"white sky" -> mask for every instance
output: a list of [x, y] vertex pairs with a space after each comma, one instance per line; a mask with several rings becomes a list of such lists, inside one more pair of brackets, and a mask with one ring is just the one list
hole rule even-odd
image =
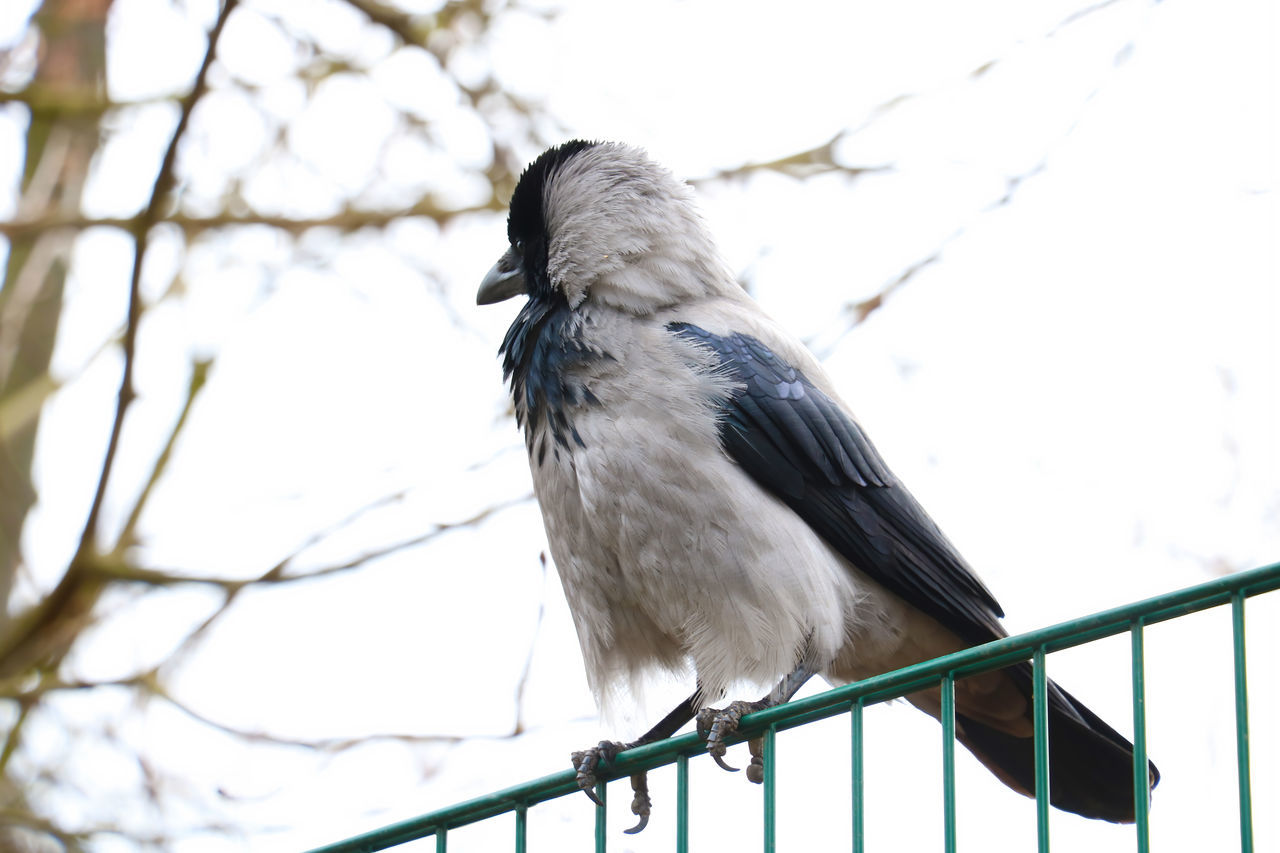
[[[816, 347], [885, 456], [995, 591], [1019, 632], [1275, 560], [1280, 553], [1280, 356], [1277, 352], [1276, 13], [1268, 1], [1118, 3], [1054, 31], [1078, 3], [763, 3], [653, 2], [569, 3], [554, 23], [508, 15], [488, 60], [512, 90], [544, 100], [571, 135], [631, 141], [689, 178], [807, 148], [875, 119], [840, 148], [846, 163], [894, 168], [859, 180], [766, 178], [704, 190], [703, 207], [733, 268], [744, 271], [765, 307]], [[321, 565], [528, 492], [521, 437], [507, 418], [496, 348], [518, 306], [475, 309], [474, 290], [505, 242], [499, 217], [466, 221], [443, 235], [413, 223], [336, 247], [326, 234], [307, 239], [301, 264], [274, 235], [248, 231], [181, 253], [169, 236], [148, 260], [147, 291], [157, 297], [181, 268], [186, 292], [153, 312], [140, 343], [139, 404], [130, 416], [114, 517], [170, 424], [190, 355], [218, 354], [210, 384], [144, 524], [147, 565], [237, 576], [258, 575], [324, 525], [387, 493], [407, 495], [306, 556], [302, 565]], [[244, 746], [158, 703], [137, 714], [124, 699], [68, 700], [28, 734], [34, 755], [70, 751], [66, 729], [107, 718], [157, 765], [181, 772], [207, 809], [258, 828], [244, 835], [193, 838], [182, 850], [289, 849], [324, 843], [563, 768], [571, 748], [641, 732], [689, 689], [667, 684], [631, 720], [597, 722], [558, 582], [538, 569], [544, 540], [536, 507], [527, 502], [482, 524], [336, 579], [248, 595], [179, 674], [174, 691], [202, 714], [232, 726], [296, 737], [342, 737], [383, 732], [496, 736], [512, 729], [515, 683], [535, 642], [521, 739], [473, 740], [450, 750], [376, 742], [323, 761], [297, 749]], [[282, 5], [251, 2], [233, 18], [221, 58], [240, 77], [258, 81], [310, 168], [261, 176], [245, 194], [273, 210], [323, 208], [332, 186], [360, 186], [379, 164], [405, 193], [423, 184], [422, 173], [473, 163], [484, 139], [416, 55], [395, 54], [329, 4], [312, 17], [317, 37], [379, 63], [373, 90], [339, 79], [308, 102], [288, 84], [288, 48], [256, 12]], [[1218, 850], [1235, 832], [1228, 623], [1218, 611], [1151, 630], [1148, 642], [1150, 751], [1165, 773], [1151, 816], [1155, 848]], [[41, 505], [26, 533], [37, 584], [56, 578], [84, 514], [114, 397], [116, 354], [98, 354], [122, 315], [129, 242], [110, 232], [83, 236], [55, 362], [70, 384], [48, 407], [39, 450]], [[890, 706], [868, 713], [870, 849], [933, 849], [941, 845], [939, 727], [912, 709]], [[838, 848], [848, 836], [847, 725], [840, 721], [783, 736], [781, 850]], [[161, 0], [116, 0], [111, 91], [133, 99], [170, 91], [190, 74], [211, 12], [193, 23]], [[197, 589], [121, 601], [71, 663], [75, 676], [121, 677], [163, 656], [216, 601]], [[1280, 603], [1261, 600], [1250, 606], [1256, 849], [1276, 847], [1280, 720]], [[160, 105], [137, 110], [105, 150], [85, 204], [90, 213], [131, 214], [173, 121]], [[1034, 839], [1034, 810], [959, 750], [961, 847], [1025, 851]], [[759, 788], [694, 761], [694, 849], [755, 848]], [[1123, 732], [1131, 731], [1125, 641], [1050, 657], [1050, 672]], [[138, 769], [120, 751], [78, 749], [65, 766], [86, 794], [58, 801], [66, 815], [114, 816]], [[211, 141], [187, 156], [219, 173], [250, 157], [263, 130], [255, 113], [225, 97], [199, 116]], [[611, 850], [669, 850], [675, 811], [673, 777], [655, 775], [652, 827], [628, 837], [625, 784], [614, 789]], [[594, 814], [577, 796], [533, 811], [530, 849], [587, 847]], [[440, 118], [434, 127], [453, 162], [442, 165], [407, 142], [377, 161], [391, 118], [381, 98]], [[1052, 813], [1056, 849], [1132, 850], [1132, 831]], [[943, 254], [847, 337], [841, 310], [941, 248]], [[507, 826], [450, 834], [451, 851], [510, 843]], [[182, 824], [193, 816], [125, 810], [126, 822]], [[14, 157], [17, 128], [5, 114], [0, 166]], [[441, 271], [443, 293], [424, 287], [413, 263]], [[1012, 178], [1033, 171], [1007, 205], [990, 210]], [[462, 200], [475, 189], [459, 176], [448, 190]], [[193, 165], [192, 197], [210, 196]]]

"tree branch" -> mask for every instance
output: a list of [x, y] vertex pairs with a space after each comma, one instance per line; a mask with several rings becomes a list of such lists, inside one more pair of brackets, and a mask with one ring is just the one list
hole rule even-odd
[[[506, 207], [492, 199], [480, 205], [453, 208], [440, 206], [429, 199], [424, 199], [409, 207], [387, 210], [347, 209], [327, 217], [301, 218], [263, 213], [235, 214], [226, 212], [208, 216], [191, 216], [175, 212], [148, 224], [174, 225], [189, 235], [226, 227], [264, 225], [297, 235], [313, 228], [333, 228], [346, 232], [368, 227], [382, 227], [405, 218], [424, 217], [442, 223], [466, 214], [499, 212]], [[134, 234], [147, 225], [144, 214], [134, 217], [96, 217], [55, 215], [33, 219], [0, 221], [0, 234], [16, 239], [61, 228], [80, 230], [95, 227], [112, 227]]]
[[[310, 537], [304, 545], [260, 575], [251, 578], [239, 579], [143, 568], [126, 562], [117, 555], [109, 557], [91, 556], [84, 563], [85, 573], [104, 580], [164, 587], [187, 584], [211, 586], [233, 595], [250, 586], [284, 584], [321, 578], [354, 570], [370, 562], [410, 548], [425, 544], [448, 532], [474, 526], [503, 510], [532, 500], [531, 493], [486, 507], [468, 518], [452, 522], [437, 523], [428, 530], [414, 537], [366, 551], [348, 560], [296, 574], [288, 573], [289, 566], [306, 550], [322, 540], [324, 534]], [[366, 506], [351, 517], [355, 517], [370, 509]], [[378, 502], [385, 502], [399, 495]]]
[[177, 442], [186, 424], [197, 397], [205, 385], [212, 360], [194, 360], [186, 397], [183, 406], [157, 459], [151, 470], [148, 480], [132, 507], [113, 552], [117, 557], [122, 557], [125, 551], [136, 542], [136, 530], [142, 514], [156, 485], [166, 470]]
[[53, 665], [62, 658], [89, 619], [101, 591], [101, 584], [87, 584], [99, 519], [120, 441], [125, 415], [134, 396], [133, 381], [137, 334], [142, 312], [140, 285], [142, 266], [150, 228], [159, 218], [172, 186], [178, 146], [187, 128], [191, 112], [205, 91], [207, 78], [224, 25], [237, 0], [224, 0], [224, 4], [209, 34], [205, 54], [190, 92], [183, 98], [180, 118], [164, 156], [146, 209], [134, 225], [135, 248], [129, 295], [128, 316], [123, 342], [124, 362], [116, 409], [96, 489], [80, 538], [77, 550], [58, 585], [37, 605], [13, 620], [5, 636], [0, 639], [0, 676], [12, 675], [40, 662]]
[[206, 51], [190, 92], [182, 99], [179, 120], [166, 150], [147, 206], [134, 226], [135, 248], [129, 295], [128, 316], [123, 343], [124, 362], [116, 412], [98, 484], [80, 540], [78, 551], [67, 574], [74, 573], [76, 565], [92, 551], [107, 486], [110, 479], [127, 409], [134, 398], [133, 373], [136, 357], [136, 339], [143, 309], [140, 284], [144, 256], [148, 245], [150, 227], [160, 219], [162, 206], [166, 204], [175, 179], [175, 167], [178, 147], [187, 129], [192, 111], [206, 90], [208, 73], [216, 53], [218, 41], [231, 11], [236, 7], [238, 0], [223, 0], [223, 6], [208, 36]]

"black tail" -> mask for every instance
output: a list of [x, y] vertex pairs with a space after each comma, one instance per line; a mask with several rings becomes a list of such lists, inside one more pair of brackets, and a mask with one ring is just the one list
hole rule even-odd
[[[1050, 802], [1055, 807], [1090, 818], [1125, 823], [1134, 821], [1133, 745], [1066, 691], [1050, 681], [1048, 717]], [[1029, 796], [1035, 795], [1033, 738], [1012, 736], [957, 713], [957, 735], [959, 740], [999, 778], [1012, 788]], [[1032, 693], [1032, 667], [1025, 663], [1004, 670], [1029, 698]], [[1161, 777], [1154, 763], [1148, 762], [1148, 798]]]

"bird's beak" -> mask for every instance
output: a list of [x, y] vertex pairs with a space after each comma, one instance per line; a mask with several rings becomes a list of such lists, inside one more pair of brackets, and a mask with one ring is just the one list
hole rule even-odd
[[479, 306], [497, 303], [521, 294], [526, 289], [521, 260], [512, 248], [501, 256], [485, 276], [477, 293], [476, 301]]

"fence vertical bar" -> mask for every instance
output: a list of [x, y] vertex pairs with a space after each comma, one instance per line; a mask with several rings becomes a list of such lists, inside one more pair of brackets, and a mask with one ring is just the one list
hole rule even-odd
[[955, 853], [956, 847], [955, 761], [954, 749], [955, 743], [955, 711], [954, 674], [949, 672], [943, 677], [941, 685], [941, 720], [943, 732], [944, 830], [944, 853]]
[[1139, 616], [1130, 622], [1134, 735], [1133, 777], [1135, 822], [1137, 839], [1138, 853], [1149, 853], [1149, 774], [1146, 743], [1145, 704], [1144, 619]]
[[1247, 682], [1245, 650], [1244, 591], [1235, 591], [1231, 599], [1235, 693], [1237, 761], [1239, 794], [1240, 843], [1242, 853], [1253, 853], [1253, 844], [1251, 801], [1250, 752], [1248, 722]]
[[677, 756], [676, 764], [677, 768], [676, 841], [676, 853], [688, 853], [689, 784], [688, 761], [688, 755], [681, 754]]
[[436, 846], [436, 853], [447, 853], [447, 830], [445, 827], [441, 827], [435, 832]]
[[864, 821], [863, 812], [864, 806], [863, 753], [864, 746], [863, 721], [864, 699], [860, 697], [853, 703], [850, 711], [852, 764], [851, 777], [852, 817], [852, 853], [864, 853]]
[[1036, 810], [1037, 816], [1037, 850], [1041, 853], [1048, 853], [1050, 846], [1049, 823], [1050, 787], [1048, 736], [1048, 712], [1046, 654], [1044, 646], [1039, 646], [1033, 654], [1033, 724]]
[[605, 782], [598, 782], [595, 788], [595, 792], [600, 804], [595, 807], [595, 853], [605, 853], [607, 846], [606, 820], [607, 814], [607, 791]]
[[517, 806], [515, 813], [516, 818], [515, 841], [515, 853], [526, 853], [527, 839], [526, 840], [527, 826], [527, 808], [524, 806]]
[[776, 846], [776, 726], [770, 725], [763, 734], [764, 788], [764, 853], [774, 853]]

